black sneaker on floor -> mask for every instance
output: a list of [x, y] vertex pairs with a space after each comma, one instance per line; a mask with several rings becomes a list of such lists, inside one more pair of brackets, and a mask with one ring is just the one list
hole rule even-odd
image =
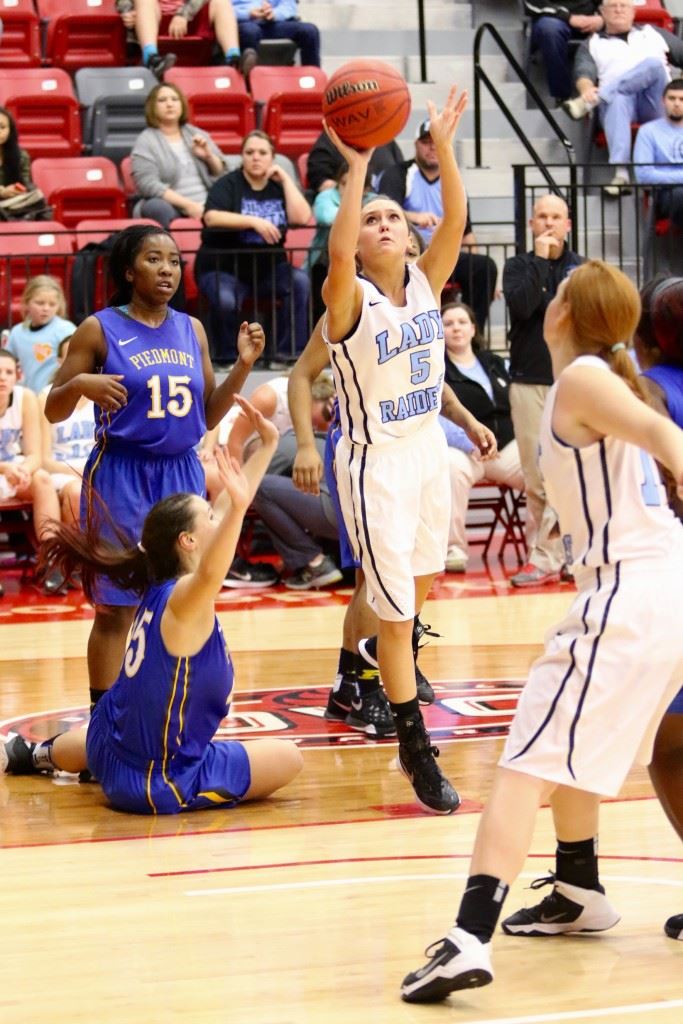
[[151, 55], [148, 61], [147, 66], [159, 81], [163, 81], [163, 77], [166, 71], [170, 70], [176, 63], [178, 57], [173, 53], [170, 52], [163, 55], [158, 53]]
[[399, 768], [411, 783], [419, 803], [426, 809], [434, 813], [449, 814], [455, 811], [460, 804], [459, 795], [441, 771], [436, 761], [439, 755], [438, 747], [433, 746], [423, 721], [421, 713], [396, 721], [399, 738], [399, 751], [397, 762]]
[[673, 939], [683, 941], [683, 913], [670, 917], [665, 923], [664, 930], [667, 936]]
[[346, 718], [346, 723], [353, 728], [362, 732], [371, 737], [380, 738], [396, 735], [396, 725], [386, 696], [383, 689], [379, 688], [374, 691], [354, 697], [350, 711]]
[[328, 697], [328, 701], [324, 716], [327, 720], [345, 721], [351, 709], [352, 703], [357, 697], [357, 687], [355, 681], [342, 677], [338, 688], [331, 690]]
[[484, 944], [476, 937], [456, 926], [451, 929], [446, 937], [427, 948], [426, 954], [429, 958], [428, 963], [405, 977], [400, 988], [403, 1001], [415, 1003], [432, 1003], [442, 1001], [453, 991], [483, 986], [490, 983], [494, 976], [490, 958], [490, 943]]
[[308, 565], [298, 570], [291, 576], [284, 580], [284, 584], [288, 589], [301, 590], [324, 587], [341, 581], [343, 577], [341, 572], [329, 556], [324, 556], [320, 563], [315, 566]]
[[[431, 685], [419, 668], [415, 661], [415, 669], [416, 687], [418, 699], [421, 704], [426, 705], [432, 704], [435, 699], [435, 694]], [[365, 661], [374, 667], [378, 667], [377, 652], [377, 636], [361, 639], [358, 645], [359, 652]]]
[[270, 563], [260, 562], [251, 563], [239, 556], [234, 559], [223, 584], [223, 588], [234, 588], [261, 589], [275, 585], [279, 580], [279, 575]]
[[601, 891], [578, 887], [558, 880], [552, 874], [532, 882], [530, 889], [537, 889], [547, 885], [553, 885], [553, 891], [534, 907], [521, 909], [501, 922], [505, 934], [523, 936], [545, 936], [572, 933], [605, 931], [618, 923], [620, 917]]
[[18, 733], [4, 745], [7, 762], [5, 772], [9, 774], [22, 775], [38, 774], [38, 770], [33, 762], [32, 753], [36, 743], [27, 743]]

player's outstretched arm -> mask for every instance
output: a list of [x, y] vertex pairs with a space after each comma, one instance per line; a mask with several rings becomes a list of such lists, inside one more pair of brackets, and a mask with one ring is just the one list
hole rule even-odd
[[428, 278], [436, 296], [440, 296], [442, 289], [452, 272], [459, 254], [467, 216], [467, 198], [455, 157], [454, 148], [455, 131], [467, 105], [467, 93], [463, 92], [458, 97], [457, 86], [452, 86], [443, 110], [439, 113], [433, 102], [428, 101], [430, 133], [435, 144], [439, 163], [443, 210], [443, 216], [433, 235], [430, 245], [417, 262]]

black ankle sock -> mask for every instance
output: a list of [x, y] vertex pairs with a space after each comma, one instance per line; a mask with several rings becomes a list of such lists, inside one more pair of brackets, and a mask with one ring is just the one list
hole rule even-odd
[[363, 696], [376, 692], [380, 687], [380, 677], [378, 669], [368, 664], [359, 653], [355, 658], [355, 676], [360, 695]]
[[95, 706], [101, 698], [107, 691], [103, 689], [99, 689], [90, 687], [89, 694], [90, 692], [90, 710], [92, 711]]
[[509, 886], [497, 878], [483, 874], [470, 876], [462, 898], [456, 921], [457, 926], [476, 936], [482, 943], [489, 943], [495, 930]]
[[356, 668], [356, 660], [357, 656], [355, 652], [349, 650], [342, 647], [339, 653], [338, 669], [337, 670], [338, 674], [345, 676], [354, 675]]
[[597, 836], [585, 840], [572, 842], [558, 840], [556, 851], [556, 878], [568, 884], [583, 888], [605, 892], [599, 882], [597, 848], [598, 850]]
[[400, 703], [395, 703], [390, 701], [390, 706], [392, 714], [395, 719], [404, 719], [420, 714], [419, 707], [419, 702], [416, 696], [408, 701]]

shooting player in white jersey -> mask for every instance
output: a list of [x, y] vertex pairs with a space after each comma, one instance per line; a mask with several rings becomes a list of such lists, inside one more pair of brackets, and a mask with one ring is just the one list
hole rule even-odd
[[[446, 442], [438, 421], [444, 372], [444, 340], [438, 299], [457, 259], [466, 219], [466, 198], [454, 156], [453, 138], [467, 100], [453, 88], [441, 113], [429, 103], [430, 129], [438, 153], [445, 213], [429, 247], [412, 266], [405, 263], [409, 229], [402, 207], [386, 197], [377, 196], [362, 206], [363, 186], [372, 151], [359, 152], [344, 144], [332, 129], [325, 128], [349, 166], [347, 184], [329, 238], [329, 272], [322, 291], [327, 310], [324, 328], [339, 400], [342, 436], [337, 447], [335, 461], [340, 502], [351, 543], [365, 575], [369, 602], [379, 617], [378, 661], [398, 733], [400, 768], [409, 779], [422, 806], [436, 813], [452, 813], [459, 804], [459, 795], [439, 770], [417, 699], [412, 644], [414, 616], [419, 613], [435, 575], [444, 569], [450, 503], [447, 491]], [[495, 438], [483, 427], [472, 438], [486, 454], [495, 450]], [[356, 253], [364, 272], [357, 274]]]

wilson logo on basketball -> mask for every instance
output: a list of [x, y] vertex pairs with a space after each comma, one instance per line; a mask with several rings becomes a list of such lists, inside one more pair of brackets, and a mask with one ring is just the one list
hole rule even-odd
[[370, 79], [357, 82], [350, 82], [346, 81], [329, 89], [325, 94], [325, 101], [329, 106], [337, 100], [356, 93], [375, 92], [379, 92], [379, 84], [377, 80], [371, 80]]

